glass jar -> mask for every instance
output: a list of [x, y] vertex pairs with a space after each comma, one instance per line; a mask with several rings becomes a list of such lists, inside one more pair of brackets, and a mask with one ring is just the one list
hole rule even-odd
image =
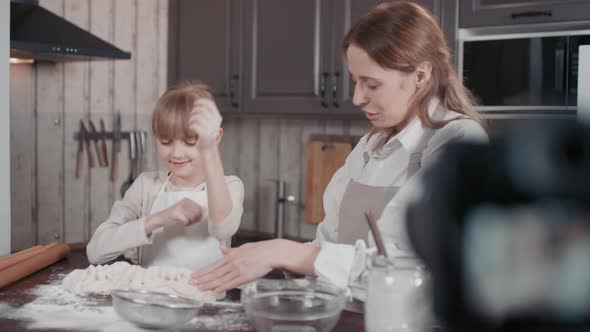
[[369, 259], [367, 297], [365, 304], [365, 329], [369, 332], [404, 331], [419, 331], [430, 330], [433, 326], [432, 322], [430, 294], [428, 290], [428, 277], [423, 265], [414, 257], [396, 257], [391, 259], [378, 255]]

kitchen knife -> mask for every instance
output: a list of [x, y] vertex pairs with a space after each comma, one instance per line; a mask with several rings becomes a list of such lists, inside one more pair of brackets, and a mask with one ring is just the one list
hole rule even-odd
[[96, 154], [98, 161], [99, 166], [101, 167], [105, 167], [105, 164], [103, 159], [102, 150], [100, 146], [99, 147], [100, 142], [98, 138], [98, 134], [92, 120], [89, 120], [89, 126], [90, 132], [89, 139], [93, 141]]
[[105, 167], [109, 167], [106, 139], [105, 140], [106, 133], [104, 121], [103, 119], [100, 119], [100, 123], [101, 143], [101, 152], [102, 154]]
[[114, 182], [118, 175], [118, 156], [121, 150], [121, 114], [117, 113], [115, 117], [113, 128], [113, 148], [112, 153], [111, 176], [111, 181]]
[[78, 178], [80, 177], [82, 173], [83, 153], [83, 140], [85, 139], [83, 130], [82, 126], [80, 126], [78, 134], [78, 145], [76, 161], [75, 177]]
[[143, 169], [144, 161], [144, 156], [146, 153], [147, 135], [145, 131], [140, 131], [142, 132], [138, 132], [138, 136], [139, 140], [138, 149], [140, 152], [140, 162], [138, 163], [137, 174], [140, 174]]
[[80, 120], [80, 131], [84, 134], [81, 136], [85, 139], [84, 140], [86, 147], [89, 165], [90, 168], [95, 168], [96, 164], [94, 157], [91, 150], [90, 144], [90, 140], [87, 129], [86, 128], [83, 121], [84, 120]]

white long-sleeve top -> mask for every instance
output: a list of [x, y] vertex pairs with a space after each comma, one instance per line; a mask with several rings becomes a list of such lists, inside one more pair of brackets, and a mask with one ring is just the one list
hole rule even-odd
[[[373, 148], [381, 136], [377, 133], [370, 138], [368, 134], [363, 136], [347, 158], [344, 165], [334, 174], [325, 191], [323, 199], [325, 217], [318, 227], [315, 240], [311, 243], [321, 248], [313, 267], [317, 276], [341, 287], [348, 287], [354, 298], [364, 301], [366, 296], [366, 258], [368, 253], [375, 250], [375, 245], [369, 233], [358, 238], [369, 238], [368, 247], [364, 240], [357, 240], [355, 245], [337, 244], [340, 203], [350, 180], [354, 180], [362, 184], [378, 186], [397, 186], [401, 188], [384, 209], [377, 223], [390, 256], [403, 256], [412, 255], [405, 228], [406, 208], [411, 202], [428, 189], [422, 187], [420, 178], [425, 169], [437, 159], [443, 147], [449, 143], [462, 141], [487, 142], [488, 137], [484, 129], [475, 121], [468, 119], [454, 120], [436, 131], [422, 155], [421, 162], [422, 167], [415, 175], [408, 179], [407, 174], [410, 156], [416, 149], [420, 139], [425, 131], [419, 118], [415, 117], [405, 128], [386, 142], [381, 151], [375, 152]], [[459, 113], [447, 111], [441, 119], [446, 120], [458, 117]], [[428, 113], [432, 115], [439, 101], [434, 99], [429, 106]], [[365, 165], [365, 155], [370, 157]]]
[[[145, 172], [139, 175], [128, 190], [123, 199], [115, 202], [108, 219], [98, 227], [87, 246], [87, 255], [91, 264], [102, 264], [112, 260], [123, 254], [134, 262], [141, 264], [138, 260], [139, 252], [143, 247], [152, 243], [153, 233], [147, 237], [145, 230], [145, 222], [150, 213], [152, 206], [157, 195], [167, 178], [166, 172]], [[212, 223], [205, 217], [199, 222], [206, 222], [209, 234], [218, 239], [224, 244], [229, 245], [231, 236], [238, 230], [243, 212], [244, 186], [241, 180], [235, 176], [225, 176], [232, 202], [232, 209], [229, 215], [220, 223]], [[181, 191], [185, 190], [206, 191], [206, 182], [192, 188], [181, 188], [169, 183], [167, 191]]]

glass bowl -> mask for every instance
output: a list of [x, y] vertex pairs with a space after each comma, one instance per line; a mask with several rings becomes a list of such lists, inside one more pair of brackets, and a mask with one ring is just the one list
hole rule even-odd
[[133, 323], [139, 327], [153, 329], [173, 328], [183, 325], [193, 318], [194, 318], [201, 304], [200, 302], [190, 299], [164, 293], [144, 291], [128, 290], [115, 290], [111, 292], [114, 310], [123, 318]]
[[241, 294], [241, 302], [250, 321], [257, 331], [266, 332], [288, 332], [292, 331], [305, 332], [326, 332], [331, 331], [337, 322], [345, 305], [345, 291], [330, 284], [308, 279], [295, 279], [283, 280], [259, 279], [243, 286]]

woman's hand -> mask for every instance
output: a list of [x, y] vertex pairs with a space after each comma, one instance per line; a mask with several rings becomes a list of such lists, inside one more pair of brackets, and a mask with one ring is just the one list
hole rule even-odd
[[200, 221], [204, 213], [205, 208], [199, 204], [188, 198], [184, 198], [168, 208], [150, 216], [146, 219], [145, 226], [146, 234], [151, 235], [152, 231], [160, 227], [164, 227], [177, 222], [181, 222], [187, 227]]
[[189, 122], [190, 127], [198, 136], [197, 148], [200, 150], [205, 150], [214, 146], [217, 142], [217, 138], [222, 120], [222, 118], [214, 101], [206, 98], [201, 98], [194, 103]]
[[280, 261], [282, 253], [280, 242], [276, 240], [269, 240], [252, 243], [248, 243], [236, 248], [227, 248], [221, 245], [221, 249], [224, 256], [221, 260], [203, 269], [192, 274], [190, 283], [202, 290], [213, 290], [216, 292], [222, 292], [233, 288], [263, 276], [270, 272], [273, 268], [278, 267], [278, 261]]

